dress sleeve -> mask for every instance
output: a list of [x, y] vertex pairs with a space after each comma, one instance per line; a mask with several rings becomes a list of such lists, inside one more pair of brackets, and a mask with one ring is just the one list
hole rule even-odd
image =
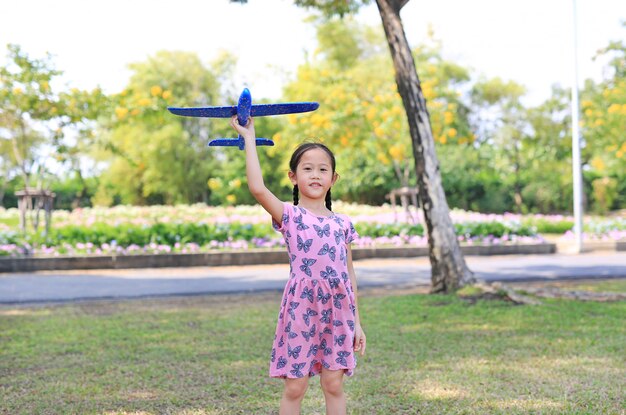
[[345, 237], [346, 244], [352, 243], [355, 239], [356, 240], [359, 236], [350, 219], [346, 217], [347, 221], [346, 219]]
[[277, 232], [283, 233], [287, 230], [291, 217], [292, 210], [291, 205], [287, 203], [283, 203], [283, 211], [282, 220], [280, 224], [273, 219], [272, 220], [272, 226]]

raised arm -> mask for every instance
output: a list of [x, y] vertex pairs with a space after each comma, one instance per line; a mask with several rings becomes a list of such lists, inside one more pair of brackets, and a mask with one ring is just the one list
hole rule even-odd
[[256, 136], [254, 126], [254, 119], [250, 117], [247, 126], [238, 125], [237, 116], [231, 117], [231, 126], [245, 139], [246, 167], [246, 173], [249, 190], [253, 196], [273, 218], [279, 225], [282, 221], [283, 209], [283, 203], [265, 186], [256, 148]]

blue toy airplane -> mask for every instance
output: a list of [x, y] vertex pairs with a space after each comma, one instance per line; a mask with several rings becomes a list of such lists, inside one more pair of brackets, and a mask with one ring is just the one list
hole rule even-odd
[[[246, 125], [250, 116], [264, 116], [307, 112], [316, 110], [320, 105], [316, 102], [283, 103], [279, 104], [258, 104], [252, 105], [251, 93], [246, 87], [241, 94], [237, 106], [207, 107], [178, 108], [168, 107], [169, 111], [176, 115], [192, 117], [225, 118], [230, 118], [236, 114], [240, 125]], [[238, 146], [240, 150], [244, 150], [244, 139], [240, 134], [238, 138], [222, 138], [211, 140], [208, 145], [211, 146]], [[264, 138], [256, 138], [256, 145], [261, 145], [274, 146], [274, 141]]]

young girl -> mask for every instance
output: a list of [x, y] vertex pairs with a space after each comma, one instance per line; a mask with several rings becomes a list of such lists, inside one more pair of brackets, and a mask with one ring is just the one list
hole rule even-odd
[[254, 123], [252, 117], [246, 126], [239, 125], [236, 116], [231, 119], [231, 125], [245, 140], [247, 181], [250, 191], [255, 198], [272, 217], [274, 228], [284, 235], [290, 260], [290, 278], [285, 287], [271, 355], [270, 376], [285, 379], [284, 390], [280, 405], [280, 414], [299, 414], [301, 402], [307, 389], [309, 377], [318, 374], [325, 398], [327, 414], [345, 414], [346, 406], [343, 388], [343, 374], [351, 376], [356, 365], [355, 352], [365, 353], [366, 337], [361, 327], [356, 298], [357, 291], [356, 276], [353, 268], [350, 243], [358, 236], [349, 218], [331, 211], [330, 189], [338, 177], [333, 153], [323, 144], [305, 143], [297, 148], [291, 157], [289, 177], [294, 187], [294, 204], [284, 203], [265, 187], [256, 150]]

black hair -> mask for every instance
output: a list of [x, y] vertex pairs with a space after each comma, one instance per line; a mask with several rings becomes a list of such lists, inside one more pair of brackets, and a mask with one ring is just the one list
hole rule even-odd
[[[295, 173], [298, 165], [304, 153], [315, 148], [321, 149], [327, 153], [331, 160], [332, 174], [335, 175], [336, 161], [333, 152], [325, 145], [321, 143], [317, 143], [307, 142], [308, 143], [303, 143], [297, 147], [292, 156], [289, 163], [290, 171]], [[325, 199], [326, 208], [332, 211], [331, 189], [328, 189]], [[299, 193], [298, 186], [294, 184], [293, 193], [293, 199], [294, 205], [298, 205], [299, 201]]]

